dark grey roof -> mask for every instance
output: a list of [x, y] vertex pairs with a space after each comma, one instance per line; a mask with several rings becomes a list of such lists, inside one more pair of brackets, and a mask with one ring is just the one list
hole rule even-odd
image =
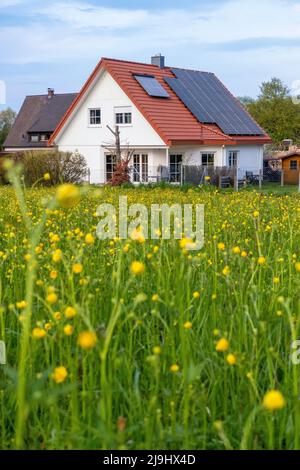
[[67, 110], [77, 95], [76, 93], [69, 93], [67, 94], [55, 94], [48, 99], [48, 95], [27, 96], [25, 99], [12, 128], [4, 143], [4, 147], [29, 147], [27, 148], [43, 147], [47, 147], [47, 142], [42, 142], [34, 143], [29, 141], [28, 137], [28, 133], [52, 133]]
[[265, 133], [258, 125], [236, 98], [229, 92], [213, 73], [203, 72], [183, 69], [171, 68], [176, 78], [165, 77], [167, 83], [185, 105], [200, 122], [204, 124], [217, 124], [225, 134], [235, 136], [233, 135], [257, 136], [265, 135]]

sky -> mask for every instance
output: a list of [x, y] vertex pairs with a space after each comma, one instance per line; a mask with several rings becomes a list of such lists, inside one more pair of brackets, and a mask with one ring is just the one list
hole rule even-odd
[[109, 57], [146, 62], [150, 62], [150, 56], [159, 52], [165, 55], [167, 65], [214, 72], [236, 96], [258, 96], [260, 83], [279, 76], [290, 88], [295, 81], [300, 81], [300, 0], [117, 0], [0, 0], [0, 94], [6, 86], [6, 104], [0, 104], [0, 110], [8, 106], [18, 111], [26, 95], [44, 94], [49, 86], [59, 93], [78, 91], [101, 57]]

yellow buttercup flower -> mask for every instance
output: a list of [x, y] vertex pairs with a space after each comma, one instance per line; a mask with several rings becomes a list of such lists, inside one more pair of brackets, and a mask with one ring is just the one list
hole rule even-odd
[[230, 365], [235, 365], [237, 362], [236, 356], [233, 354], [229, 354], [226, 358], [227, 363]]
[[260, 212], [259, 211], [255, 211], [253, 214], [254, 218], [258, 218], [260, 214]]
[[95, 333], [92, 331], [84, 331], [80, 333], [78, 339], [78, 343], [81, 348], [87, 350], [93, 349], [96, 345], [97, 341], [97, 337]]
[[276, 390], [272, 390], [268, 392], [264, 395], [263, 402], [263, 406], [266, 410], [270, 411], [274, 411], [279, 410], [285, 407], [286, 403], [284, 398], [281, 392]]
[[159, 300], [159, 296], [157, 294], [153, 294], [155, 295], [152, 295], [152, 300], [153, 302], [157, 302]]
[[241, 249], [237, 246], [235, 247], [234, 247], [232, 251], [233, 251], [234, 254], [240, 254], [241, 253]]
[[230, 273], [230, 269], [227, 265], [223, 270], [222, 273], [223, 271], [223, 275], [227, 277]]
[[219, 352], [226, 352], [229, 348], [229, 343], [227, 339], [223, 338], [221, 338], [218, 342], [216, 346], [216, 351]]
[[72, 269], [73, 273], [78, 274], [79, 274], [83, 271], [83, 267], [82, 264], [77, 263], [73, 265]]
[[187, 330], [192, 328], [192, 323], [190, 321], [186, 321], [188, 322], [185, 322], [183, 326], [184, 326], [184, 329], [188, 329]]
[[156, 355], [160, 355], [161, 353], [162, 352], [160, 347], [159, 346], [155, 346], [154, 348], [153, 346], [153, 354]]
[[46, 181], [48, 181], [52, 178], [51, 177], [50, 173], [46, 173], [43, 175], [43, 179]]
[[73, 334], [74, 328], [72, 325], [69, 324], [64, 327], [64, 331], [65, 335], [70, 336]]
[[57, 271], [51, 271], [50, 273], [50, 277], [53, 281], [54, 280], [56, 279], [58, 275]]
[[56, 194], [56, 199], [59, 205], [64, 208], [69, 208], [73, 207], [79, 203], [80, 199], [80, 193], [79, 189], [75, 185], [66, 183], [58, 187]]
[[57, 303], [58, 299], [58, 297], [56, 293], [52, 292], [47, 295], [46, 300], [49, 304], [53, 304]]
[[72, 307], [73, 306], [70, 306], [66, 307], [66, 308], [64, 313], [66, 318], [70, 319], [76, 316], [77, 312], [76, 308]]
[[222, 251], [226, 250], [225, 249], [225, 244], [221, 242], [219, 244], [218, 242], [218, 246], [217, 244], [219, 250]]
[[180, 368], [178, 364], [173, 364], [172, 366], [171, 364], [170, 371], [174, 373], [175, 373], [179, 372]]
[[63, 383], [66, 379], [68, 375], [67, 369], [63, 366], [58, 366], [60, 367], [55, 368], [53, 373], [52, 375], [52, 379], [58, 384]]
[[55, 263], [59, 263], [57, 262], [61, 261], [62, 257], [62, 251], [59, 249], [58, 249], [54, 251], [52, 255], [52, 259]]
[[25, 300], [21, 300], [23, 301], [20, 301], [16, 303], [16, 307], [19, 309], [25, 309], [27, 305], [27, 302]]
[[300, 262], [298, 262], [295, 264], [295, 268], [297, 272], [300, 272]]
[[258, 259], [258, 264], [261, 265], [261, 266], [266, 264], [266, 258], [264, 256], [260, 256]]
[[33, 339], [41, 339], [45, 337], [47, 333], [46, 332], [44, 329], [37, 327], [32, 330], [32, 335]]
[[197, 291], [193, 293], [194, 300], [195, 299], [199, 299], [200, 297], [200, 293]]
[[89, 233], [85, 236], [85, 240], [86, 244], [90, 245], [94, 244], [95, 239], [92, 234]]
[[136, 261], [135, 261], [131, 264], [131, 268], [130, 268], [132, 273], [137, 276], [142, 275], [145, 271], [145, 266], [142, 262]]

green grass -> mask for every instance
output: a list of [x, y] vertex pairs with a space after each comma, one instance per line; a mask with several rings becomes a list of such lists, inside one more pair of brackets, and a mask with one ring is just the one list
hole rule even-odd
[[[0, 188], [0, 337], [7, 346], [7, 365], [0, 365], [0, 448], [52, 449], [300, 449], [299, 367], [290, 363], [291, 342], [299, 337], [300, 304], [299, 299], [300, 275], [296, 268], [300, 258], [300, 199], [297, 193], [285, 195], [246, 191], [226, 193], [213, 190], [169, 188], [84, 189], [80, 204], [70, 209], [47, 209], [55, 190], [41, 189], [27, 190], [25, 202], [17, 202], [13, 188]], [[205, 203], [205, 247], [199, 252], [185, 252], [177, 241], [96, 241], [90, 245], [85, 244], [86, 233], [94, 234], [97, 223], [96, 209], [101, 202], [117, 204], [119, 195], [127, 195], [130, 203]], [[280, 390], [287, 404], [280, 411], [268, 412], [261, 406], [265, 393], [273, 389]], [[83, 349], [78, 343], [79, 333], [89, 330], [97, 334], [97, 343], [91, 350]], [[53, 373], [58, 366], [64, 366], [68, 374], [63, 383], [56, 383]], [[129, 269], [135, 259], [146, 266], [142, 276], [134, 276]], [[216, 352], [216, 342], [225, 337], [229, 343], [228, 352]], [[68, 320], [64, 314], [67, 306], [75, 307], [77, 315]], [[47, 297], [51, 288], [57, 295], [57, 303], [48, 303]], [[56, 263], [51, 256], [59, 248], [62, 252], [62, 260]], [[35, 340], [31, 334], [36, 327], [45, 336]], [[229, 365], [226, 359], [229, 353], [236, 357], [237, 365]], [[72, 269], [74, 263], [82, 265], [83, 271], [76, 275]], [[67, 324], [75, 329], [68, 337], [63, 330]], [[265, 264], [258, 264], [258, 257], [265, 257]]]

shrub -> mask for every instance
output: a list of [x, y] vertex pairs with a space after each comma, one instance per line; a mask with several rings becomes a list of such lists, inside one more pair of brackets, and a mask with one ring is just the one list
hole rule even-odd
[[[22, 166], [22, 172], [26, 186], [31, 186], [38, 181], [45, 186], [56, 185], [64, 182], [69, 183], [80, 183], [84, 181], [87, 175], [87, 165], [84, 157], [77, 152], [61, 152], [57, 150], [28, 150], [30, 151], [17, 152], [7, 157], [11, 159], [16, 163], [20, 163]], [[0, 183], [4, 183], [6, 181], [0, 164]], [[47, 173], [49, 173], [51, 177], [48, 181], [43, 180], [43, 176]]]

